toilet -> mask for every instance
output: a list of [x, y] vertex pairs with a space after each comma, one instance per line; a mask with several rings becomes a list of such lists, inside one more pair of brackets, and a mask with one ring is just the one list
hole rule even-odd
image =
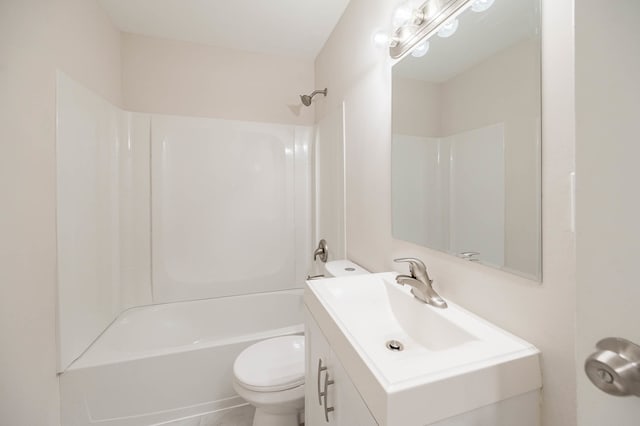
[[[258, 342], [248, 347], [236, 358], [233, 369], [234, 376], [233, 387], [239, 395], [256, 408], [253, 426], [300, 426], [304, 405], [305, 349], [304, 336], [294, 335], [273, 338]], [[326, 278], [352, 275], [367, 274], [367, 270], [348, 260], [335, 260], [324, 264], [324, 274]]]
[[304, 336], [294, 335], [268, 339], [254, 344], [247, 348], [236, 358], [233, 369], [234, 376], [233, 387], [239, 395], [256, 408], [253, 426], [299, 426], [304, 404], [305, 347]]

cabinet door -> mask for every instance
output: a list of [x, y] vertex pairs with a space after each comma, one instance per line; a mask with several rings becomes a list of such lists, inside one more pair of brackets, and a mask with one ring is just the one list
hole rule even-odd
[[335, 384], [334, 413], [337, 425], [346, 426], [376, 426], [378, 425], [361, 396], [342, 365], [335, 355], [332, 361], [332, 371]]
[[[345, 370], [331, 349], [329, 344], [322, 332], [309, 312], [305, 310], [306, 361], [305, 394], [305, 426], [378, 426]], [[327, 393], [325, 399], [323, 392]]]
[[[321, 398], [321, 393], [324, 389], [325, 379], [328, 373], [330, 379], [333, 375], [333, 370], [329, 365], [331, 362], [331, 353], [330, 346], [309, 312], [305, 309], [305, 345], [306, 356], [305, 395], [305, 426], [311, 426], [336, 425], [332, 411], [328, 413], [329, 421], [328, 423], [325, 418], [324, 399]], [[333, 388], [327, 393], [327, 403], [330, 408], [333, 403]], [[328, 385], [326, 389], [332, 388], [334, 385]]]

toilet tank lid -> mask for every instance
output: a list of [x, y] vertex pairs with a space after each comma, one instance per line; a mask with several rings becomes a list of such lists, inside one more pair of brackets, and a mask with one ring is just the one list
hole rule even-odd
[[305, 365], [304, 367], [305, 345], [304, 336], [295, 335], [279, 337], [265, 340], [252, 345], [244, 350], [236, 359], [233, 367], [235, 379], [245, 388], [256, 391], [279, 391], [293, 388], [304, 384]]
[[325, 263], [325, 270], [328, 276], [337, 277], [355, 275], [367, 274], [370, 272], [353, 262], [349, 260], [343, 259], [345, 260], [336, 260]]

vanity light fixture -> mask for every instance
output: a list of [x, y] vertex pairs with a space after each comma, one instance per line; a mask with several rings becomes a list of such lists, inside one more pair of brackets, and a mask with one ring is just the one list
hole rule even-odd
[[379, 30], [374, 33], [372, 38], [373, 42], [376, 47], [388, 47], [390, 42], [390, 38], [388, 34], [384, 31], [383, 30]]
[[413, 25], [417, 26], [422, 24], [425, 19], [424, 9], [416, 8], [409, 2], [405, 2], [398, 7], [394, 12], [393, 17], [393, 28], [399, 28], [404, 27], [408, 25]]
[[495, 0], [474, 0], [471, 7], [471, 10], [478, 13], [483, 12], [489, 9], [493, 4]]
[[405, 25], [409, 23], [411, 19], [413, 14], [413, 10], [411, 8], [409, 4], [405, 3], [396, 8], [393, 14], [393, 26], [397, 28]]
[[[458, 28], [457, 16], [470, 7], [475, 0], [426, 0], [418, 7], [411, 7], [407, 0], [394, 14], [394, 23], [405, 23], [401, 26], [394, 26], [390, 36], [389, 51], [390, 56], [395, 59], [399, 58], [411, 51], [419, 44], [437, 33], [442, 37], [450, 37]], [[408, 10], [412, 11], [409, 15]]]
[[428, 51], [430, 46], [428, 41], [424, 40], [417, 45], [416, 46], [411, 53], [412, 56], [418, 58], [425, 56]]
[[417, 7], [417, 0], [407, 0], [395, 9], [392, 18], [393, 27], [390, 34], [382, 31], [376, 32], [373, 36], [373, 42], [378, 47], [388, 46], [390, 56], [394, 59], [398, 59], [415, 48], [414, 56], [422, 56], [428, 51], [428, 43], [426, 48], [422, 43], [435, 34], [443, 38], [451, 37], [457, 31], [459, 24], [457, 17], [466, 10], [470, 8], [475, 12], [479, 13], [488, 10], [496, 0], [427, 0]]
[[455, 19], [451, 19], [443, 24], [440, 28], [437, 33], [439, 37], [443, 38], [447, 38], [451, 36], [457, 31], [459, 24], [459, 23], [458, 19], [453, 18]]

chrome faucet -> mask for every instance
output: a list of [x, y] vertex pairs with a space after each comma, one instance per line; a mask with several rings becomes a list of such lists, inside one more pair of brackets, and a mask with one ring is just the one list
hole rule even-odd
[[401, 285], [407, 285], [412, 287], [411, 293], [418, 299], [425, 303], [438, 308], [447, 308], [447, 304], [443, 298], [432, 288], [432, 281], [429, 277], [425, 265], [421, 260], [413, 258], [400, 258], [393, 261], [400, 263], [409, 263], [409, 267], [410, 275], [398, 275], [396, 278], [397, 283]]

